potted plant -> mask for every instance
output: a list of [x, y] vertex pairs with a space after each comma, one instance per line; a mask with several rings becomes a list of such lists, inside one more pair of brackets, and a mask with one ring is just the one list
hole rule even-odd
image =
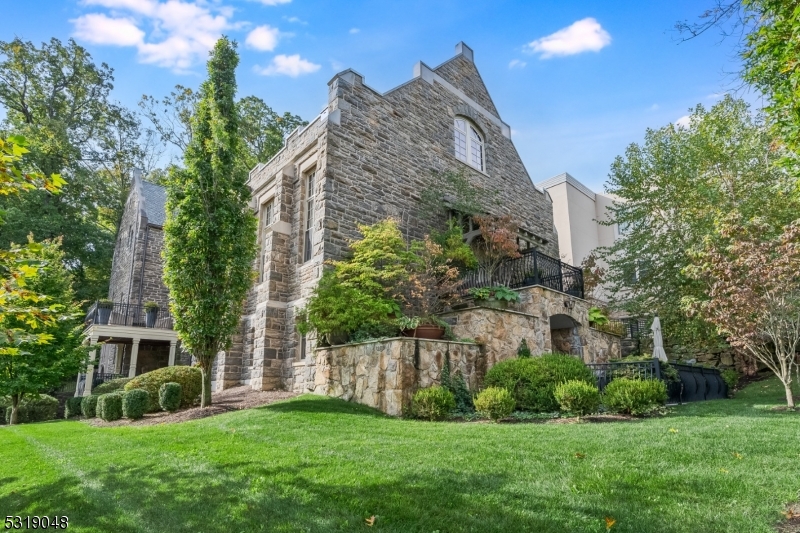
[[457, 268], [452, 266], [450, 258], [446, 257], [441, 246], [426, 236], [425, 240], [413, 243], [411, 249], [415, 256], [409, 267], [410, 272], [407, 282], [398, 288], [398, 296], [403, 303], [404, 314], [396, 323], [404, 335], [420, 338], [441, 339], [447, 331], [447, 325], [435, 315], [445, 311], [458, 296], [458, 289], [461, 283]]
[[110, 315], [113, 308], [113, 301], [108, 299], [101, 299], [97, 301], [96, 307], [96, 311], [97, 323], [100, 325], [108, 325]]
[[469, 293], [474, 300], [476, 305], [486, 307], [501, 309], [506, 309], [510, 303], [514, 303], [519, 301], [519, 293], [507, 287], [499, 286], [494, 287], [483, 287], [470, 289]]
[[157, 302], [149, 301], [144, 304], [145, 314], [146, 319], [145, 324], [147, 328], [154, 328], [156, 323], [159, 311], [159, 306]]

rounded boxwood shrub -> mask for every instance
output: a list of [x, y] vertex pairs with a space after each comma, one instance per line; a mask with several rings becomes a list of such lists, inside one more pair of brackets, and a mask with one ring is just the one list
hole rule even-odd
[[122, 398], [122, 413], [124, 417], [131, 419], [141, 419], [147, 411], [149, 406], [149, 394], [144, 389], [132, 389], [123, 393]]
[[99, 395], [106, 394], [117, 391], [122, 390], [127, 383], [134, 378], [119, 378], [107, 381], [92, 389], [92, 393]]
[[90, 395], [82, 398], [81, 407], [81, 412], [85, 418], [94, 418], [97, 414], [96, 410], [99, 396], [97, 395]]
[[557, 385], [554, 391], [554, 396], [558, 402], [562, 410], [581, 416], [597, 412], [601, 401], [599, 389], [594, 384], [590, 384], [583, 381], [571, 380]]
[[510, 359], [496, 364], [487, 372], [483, 384], [488, 387], [502, 387], [511, 392], [518, 410], [540, 412], [553, 412], [559, 410], [559, 405], [554, 396], [555, 387], [559, 384], [572, 380], [595, 384], [595, 374], [579, 359], [570, 355], [556, 354], [547, 354], [539, 357]]
[[159, 390], [162, 384], [171, 382], [180, 383], [182, 392], [180, 407], [191, 407], [200, 397], [202, 390], [202, 377], [200, 368], [188, 366], [174, 366], [162, 368], [137, 376], [127, 383], [124, 388], [126, 391], [134, 389], [145, 389], [149, 395], [149, 403], [148, 412], [160, 411], [159, 398]]
[[651, 413], [666, 402], [668, 396], [666, 386], [661, 380], [638, 380], [626, 378], [619, 378], [612, 381], [606, 386], [603, 396], [603, 402], [606, 408], [610, 411], [624, 414], [641, 415]]
[[479, 393], [474, 401], [475, 407], [478, 413], [495, 421], [508, 417], [513, 411], [516, 403], [511, 393], [507, 389], [500, 387], [489, 387]]
[[120, 391], [108, 394], [100, 395], [97, 404], [97, 416], [103, 420], [108, 422], [120, 419], [123, 415], [122, 407], [123, 403], [123, 395]]
[[82, 405], [83, 397], [71, 397], [66, 400], [65, 405], [64, 414], [65, 420], [82, 414], [81, 405]]
[[162, 410], [171, 412], [177, 410], [180, 406], [182, 392], [180, 383], [171, 382], [162, 384], [159, 390], [159, 404]]
[[[18, 407], [18, 423], [27, 423], [54, 420], [57, 414], [59, 404], [57, 399], [46, 394], [42, 394], [37, 397], [24, 397]], [[12, 406], [7, 406], [5, 413], [6, 423], [10, 423]]]
[[447, 388], [436, 385], [425, 389], [418, 390], [414, 395], [412, 401], [412, 412], [415, 417], [431, 420], [444, 420], [455, 407], [455, 400], [453, 395]]

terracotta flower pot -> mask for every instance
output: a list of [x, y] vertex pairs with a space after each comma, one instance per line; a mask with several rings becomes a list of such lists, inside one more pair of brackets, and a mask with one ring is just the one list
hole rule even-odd
[[445, 328], [437, 325], [427, 324], [423, 324], [414, 329], [406, 330], [403, 333], [407, 336], [417, 338], [437, 340], [442, 338], [445, 333]]

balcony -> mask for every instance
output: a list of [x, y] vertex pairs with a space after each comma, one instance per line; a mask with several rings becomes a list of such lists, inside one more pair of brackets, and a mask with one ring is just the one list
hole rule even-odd
[[463, 283], [462, 287], [466, 290], [476, 288], [502, 285], [513, 289], [535, 285], [539, 285], [580, 298], [584, 298], [584, 284], [582, 270], [540, 252], [534, 249], [521, 252], [520, 257], [506, 260], [489, 276], [487, 272], [480, 268], [466, 273], [463, 277]]
[[128, 304], [116, 302], [104, 305], [96, 301], [90, 308], [85, 319], [85, 326], [116, 326], [137, 327], [166, 330], [173, 330], [173, 320], [166, 305], [154, 312], [148, 312], [143, 305]]

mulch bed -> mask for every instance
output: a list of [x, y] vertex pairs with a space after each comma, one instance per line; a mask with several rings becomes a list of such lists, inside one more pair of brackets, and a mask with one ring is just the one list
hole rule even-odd
[[280, 391], [260, 391], [254, 390], [247, 386], [240, 386], [212, 394], [212, 405], [208, 408], [196, 407], [177, 411], [172, 413], [160, 412], [146, 414], [142, 419], [137, 420], [121, 419], [110, 423], [97, 418], [82, 421], [96, 427], [141, 426], [169, 423], [175, 423], [198, 419], [238, 410], [264, 406], [282, 400], [297, 396], [296, 393]]
[[796, 503], [788, 506], [784, 514], [786, 518], [777, 524], [776, 528], [777, 533], [800, 533], [800, 503]]

